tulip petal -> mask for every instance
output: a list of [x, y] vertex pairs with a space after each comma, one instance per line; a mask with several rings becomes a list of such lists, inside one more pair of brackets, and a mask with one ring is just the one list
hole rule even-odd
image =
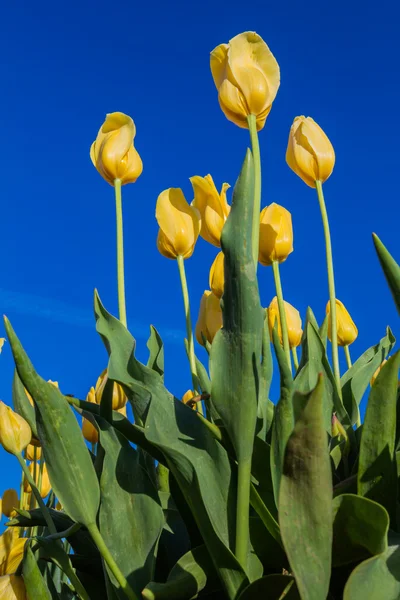
[[228, 44], [220, 44], [211, 52], [210, 57], [210, 66], [213, 79], [218, 91], [226, 75], [226, 69], [228, 54]]
[[212, 292], [208, 290], [205, 290], [202, 296], [200, 303], [199, 311], [195, 331], [195, 335], [196, 339], [200, 345], [204, 346], [203, 335], [206, 340], [207, 338], [206, 315], [206, 310], [207, 298]]
[[210, 174], [205, 177], [195, 176], [190, 179], [194, 193], [194, 199], [192, 205], [199, 210], [201, 217], [201, 226], [200, 235], [208, 242], [218, 247], [220, 246], [220, 240], [222, 229], [225, 223], [227, 215], [229, 214], [230, 208], [226, 200], [226, 189], [228, 184], [223, 185], [221, 196], [217, 190]]
[[205, 316], [207, 332], [207, 339], [211, 344], [215, 335], [221, 328], [223, 324], [222, 314], [222, 310], [220, 304], [220, 300], [214, 293], [210, 293], [206, 299], [206, 312]]
[[175, 250], [176, 255], [188, 256], [192, 252], [200, 231], [201, 221], [198, 210], [188, 204], [181, 189], [179, 188], [169, 188], [160, 194], [157, 201], [156, 216], [160, 228]]

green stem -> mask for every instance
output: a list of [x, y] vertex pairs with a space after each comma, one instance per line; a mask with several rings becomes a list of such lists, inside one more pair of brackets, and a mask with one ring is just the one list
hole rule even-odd
[[38, 489], [22, 456], [20, 452], [14, 456], [16, 456], [23, 470], [25, 476], [27, 480], [31, 487], [33, 493], [36, 499], [44, 517], [49, 530], [51, 534], [56, 534], [57, 531], [49, 511], [48, 510], [42, 499]]
[[336, 306], [335, 286], [334, 277], [333, 261], [331, 241], [330, 231], [328, 218], [321, 181], [318, 180], [315, 182], [322, 219], [325, 239], [328, 281], [330, 304], [331, 336], [333, 368], [339, 394], [341, 393], [339, 359], [338, 354], [337, 331]]
[[114, 183], [116, 206], [116, 221], [117, 243], [117, 274], [118, 296], [119, 318], [123, 325], [127, 327], [126, 307], [125, 298], [125, 288], [124, 265], [124, 254], [123, 231], [122, 199], [121, 188], [121, 179], [115, 179]]
[[256, 115], [249, 115], [247, 118], [250, 136], [254, 166], [254, 192], [253, 207], [252, 230], [252, 250], [255, 269], [257, 271], [259, 251], [260, 210], [261, 206], [261, 165], [260, 152], [257, 128], [256, 125]]
[[344, 346], [344, 351], [348, 368], [349, 370], [352, 366], [352, 363], [350, 353], [349, 346], [347, 345]]
[[237, 503], [236, 516], [236, 531], [235, 554], [237, 559], [247, 573], [247, 562], [249, 547], [249, 514], [250, 494], [251, 472], [251, 458], [238, 461]]
[[291, 349], [293, 360], [294, 365], [296, 372], [298, 369], [299, 365], [297, 353], [297, 349], [296, 347], [292, 347]]
[[280, 275], [279, 267], [279, 263], [273, 260], [272, 265], [277, 297], [279, 313], [281, 327], [283, 346], [284, 350], [287, 360], [290, 371], [292, 370], [291, 363], [290, 350], [287, 325], [286, 314], [284, 303], [283, 294]]
[[140, 600], [128, 583], [109, 551], [97, 526], [95, 522], [93, 524], [86, 526], [101, 555], [112, 573], [127, 597], [131, 600]]

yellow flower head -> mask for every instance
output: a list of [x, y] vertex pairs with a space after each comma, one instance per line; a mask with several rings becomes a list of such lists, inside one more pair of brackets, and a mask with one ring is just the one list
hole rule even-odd
[[280, 72], [278, 63], [263, 39], [256, 32], [244, 32], [231, 39], [228, 44], [222, 44], [218, 46], [211, 52], [210, 65], [214, 82], [218, 91], [218, 97], [221, 108], [227, 118], [240, 127], [247, 128], [247, 116], [251, 114], [255, 116], [258, 131], [263, 128], [280, 84]]
[[226, 193], [230, 186], [226, 183], [223, 184], [220, 194], [217, 190], [211, 175], [206, 175], [205, 177], [195, 176], [190, 178], [194, 193], [194, 199], [192, 204], [199, 212], [201, 216], [201, 226], [200, 235], [207, 241], [215, 246], [220, 247], [220, 240], [223, 227], [230, 212], [230, 207], [227, 202]]
[[[25, 456], [26, 460], [39, 460], [42, 455], [42, 451], [41, 447], [33, 444], [28, 444], [25, 451]], [[35, 449], [36, 451], [36, 456], [35, 453]]]
[[[295, 309], [292, 305], [285, 301], [284, 302], [286, 319], [288, 332], [289, 344], [291, 348], [296, 347], [300, 345], [303, 331], [302, 330], [302, 323], [299, 311]], [[272, 334], [276, 319], [278, 323], [278, 333], [281, 344], [282, 344], [282, 332], [277, 298], [275, 295], [268, 308], [268, 320], [270, 335], [272, 340]]]
[[169, 188], [161, 193], [157, 199], [156, 212], [156, 218], [160, 228], [157, 240], [157, 246], [161, 254], [167, 258], [176, 259], [179, 255], [185, 259], [190, 257], [193, 253], [196, 242], [198, 238], [201, 226], [201, 220], [199, 211], [194, 207], [188, 204], [181, 189], [179, 188]]
[[385, 363], [387, 363], [387, 359], [384, 359], [382, 363], [380, 365], [376, 370], [373, 375], [370, 381], [370, 386], [372, 387], [381, 370]]
[[31, 440], [32, 434], [29, 424], [18, 414], [11, 409], [11, 408], [0, 401], [0, 443], [6, 451], [12, 454], [18, 454], [24, 450]]
[[[125, 406], [128, 400], [126, 395], [121, 385], [114, 382], [113, 386], [112, 403], [112, 410], [119, 410]], [[96, 383], [95, 390], [95, 400], [97, 404], [101, 403], [102, 396], [108, 379], [107, 369], [105, 369], [100, 375]], [[88, 395], [87, 401], [94, 401], [89, 396], [93, 395], [91, 389]]]
[[217, 254], [217, 255], [210, 269], [209, 278], [209, 284], [212, 291], [218, 298], [221, 298], [224, 292], [224, 283], [225, 279], [224, 270], [224, 255], [222, 251]]
[[[190, 404], [193, 399], [196, 395], [196, 393], [192, 390], [187, 390], [185, 394], [184, 394], [182, 398], [182, 402], [185, 404]], [[196, 403], [192, 403], [192, 409], [196, 410]]]
[[273, 203], [261, 211], [260, 218], [259, 253], [259, 262], [265, 266], [271, 266], [273, 261], [284, 262], [293, 250], [293, 234], [291, 213], [280, 205]]
[[115, 179], [120, 179], [122, 184], [134, 183], [142, 172], [143, 168], [142, 161], [138, 153], [133, 144], [136, 131], [135, 125], [131, 117], [121, 112], [115, 112], [107, 115], [105, 121], [99, 131], [96, 139], [93, 143], [90, 150], [90, 156], [94, 165], [102, 177], [113, 186]]
[[205, 290], [201, 299], [199, 313], [195, 331], [196, 338], [199, 343], [204, 346], [203, 336], [210, 343], [212, 343], [214, 337], [217, 332], [222, 326], [222, 312], [220, 304], [220, 300], [215, 294], [208, 290]]
[[3, 514], [7, 516], [8, 518], [12, 517], [16, 515], [16, 508], [19, 508], [19, 500], [18, 495], [15, 489], [8, 489], [3, 493], [2, 504], [2, 510]]
[[[27, 542], [28, 538], [20, 538], [18, 528], [13, 527], [6, 530], [0, 537], [0, 581], [2, 576], [8, 575], [14, 573], [17, 569], [23, 557], [25, 543]], [[0, 598], [3, 599], [3, 597], [0, 592]]]
[[3, 600], [27, 600], [27, 596], [24, 582], [22, 576], [10, 575], [6, 575], [4, 576], [0, 576], [0, 598]]
[[309, 186], [315, 188], [317, 179], [323, 183], [328, 179], [332, 172], [335, 164], [335, 153], [332, 145], [329, 139], [317, 123], [310, 117], [299, 116], [295, 118], [290, 131], [286, 156], [287, 165]]
[[[356, 339], [358, 335], [358, 330], [346, 308], [340, 300], [336, 299], [336, 310], [337, 332], [337, 342], [339, 346], [346, 346], [352, 344]], [[328, 337], [331, 342], [331, 321], [329, 318], [328, 323]], [[326, 308], [326, 314], [330, 316], [330, 301], [328, 301]]]
[[[41, 498], [46, 498], [50, 492], [51, 488], [51, 485], [46, 464], [44, 464], [43, 467], [40, 491]], [[35, 464], [33, 461], [29, 466], [29, 470], [31, 475], [35, 482], [36, 485], [39, 489], [39, 467], [37, 464], [35, 469]], [[32, 492], [30, 485], [26, 479], [24, 479], [24, 491], [29, 494]], [[36, 469], [36, 477], [35, 475], [35, 471]]]
[[[91, 444], [97, 444], [99, 437], [98, 431], [94, 425], [87, 419], [83, 417], [82, 422], [82, 432], [85, 439]], [[97, 403], [96, 391], [92, 386], [87, 396], [86, 401], [92, 403]], [[102, 381], [102, 375], [106, 373], [105, 369], [97, 382]], [[114, 390], [113, 393], [114, 396]], [[113, 400], [114, 403], [114, 397]]]

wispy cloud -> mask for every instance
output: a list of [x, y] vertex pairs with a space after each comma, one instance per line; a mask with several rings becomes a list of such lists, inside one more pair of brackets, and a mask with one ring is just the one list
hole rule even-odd
[[[8, 313], [9, 318], [12, 318], [12, 313], [16, 313], [45, 319], [63, 324], [81, 327], [89, 327], [93, 328], [95, 324], [94, 312], [89, 310], [63, 302], [59, 300], [28, 293], [23, 293], [0, 288], [0, 309], [2, 313]], [[181, 330], [164, 327], [158, 323], [159, 330], [162, 337], [165, 341], [182, 343], [185, 333]], [[149, 325], [144, 325], [134, 321], [129, 321], [129, 328], [136, 339], [147, 339], [149, 335]]]

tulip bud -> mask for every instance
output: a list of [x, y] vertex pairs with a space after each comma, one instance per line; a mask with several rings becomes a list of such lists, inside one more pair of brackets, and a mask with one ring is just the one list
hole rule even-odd
[[[126, 395], [121, 385], [115, 382], [114, 382], [113, 386], [112, 403], [112, 410], [119, 410], [125, 406], [128, 400]], [[108, 378], [107, 369], [105, 369], [100, 375], [96, 383], [95, 390], [95, 402], [100, 405], [103, 394]], [[91, 388], [86, 401], [93, 402], [93, 393]]]
[[370, 381], [370, 386], [372, 387], [376, 379], [385, 363], [387, 363], [387, 359], [384, 359], [382, 363], [380, 365], [376, 370], [373, 375]]
[[333, 414], [332, 419], [332, 437], [342, 436], [347, 442], [348, 437], [346, 432], [343, 426], [335, 414]]
[[[94, 444], [98, 443], [99, 437], [98, 431], [94, 425], [87, 419], [83, 417], [82, 422], [82, 432], [84, 437], [90, 444]], [[100, 402], [102, 395], [104, 389], [103, 382], [106, 378], [107, 370], [104, 370], [98, 379], [96, 386], [99, 390], [99, 396], [96, 395], [95, 388], [91, 388], [87, 396], [86, 401], [92, 403]], [[114, 383], [113, 398], [113, 404], [114, 402], [114, 395], [115, 385]]]
[[315, 188], [317, 180], [324, 182], [328, 179], [333, 170], [335, 162], [335, 153], [332, 144], [324, 132], [316, 122], [310, 117], [299, 116], [295, 118], [290, 131], [286, 157], [287, 164], [308, 186]]
[[[25, 452], [25, 456], [26, 460], [31, 461], [35, 461], [33, 460], [39, 461], [41, 457], [42, 451], [41, 447], [36, 445], [30, 444], [26, 448]], [[35, 453], [36, 450], [36, 455]]]
[[281, 263], [285, 261], [290, 253], [293, 252], [293, 236], [292, 221], [290, 212], [275, 202], [263, 209], [260, 215], [259, 255], [259, 262], [265, 266], [270, 266], [275, 261]]
[[200, 230], [201, 224], [200, 213], [196, 208], [188, 204], [181, 189], [179, 188], [169, 188], [161, 193], [157, 199], [156, 212], [156, 218], [160, 229], [158, 234], [157, 243], [158, 249], [163, 256], [174, 259], [180, 256], [186, 259], [192, 255]]
[[133, 142], [136, 132], [135, 124], [130, 116], [120, 112], [115, 112], [107, 115], [104, 123], [99, 130], [97, 137], [90, 150], [90, 156], [94, 165], [102, 177], [113, 186], [116, 179], [120, 180], [121, 184], [134, 183], [142, 172], [143, 168], [142, 161], [137, 151], [134, 147]]
[[[50, 482], [46, 464], [44, 463], [42, 473], [40, 490], [39, 491], [42, 498], [46, 498], [51, 490], [51, 484]], [[35, 483], [37, 488], [39, 489], [39, 477], [40, 479], [39, 465], [36, 465], [36, 474], [35, 471], [35, 464], [33, 461], [29, 466], [29, 470], [32, 477]], [[32, 492], [31, 487], [28, 481], [24, 478], [24, 491], [29, 494]]]
[[[356, 339], [358, 335], [358, 330], [351, 317], [342, 302], [336, 299], [336, 310], [337, 332], [337, 342], [339, 346], [346, 346], [352, 344]], [[331, 320], [329, 317], [328, 322], [328, 337], [331, 342]], [[326, 314], [330, 316], [330, 302], [328, 301], [326, 308]]]
[[217, 332], [222, 326], [222, 312], [220, 304], [220, 300], [215, 294], [210, 291], [206, 290], [203, 294], [200, 304], [199, 313], [195, 331], [195, 335], [198, 343], [204, 346], [203, 336], [210, 343], [212, 343], [214, 337]]
[[8, 489], [3, 493], [2, 504], [2, 510], [3, 514], [9, 518], [16, 515], [16, 508], [19, 508], [19, 500], [18, 495], [15, 489]]
[[0, 577], [0, 598], [3, 600], [27, 600], [27, 595], [25, 585], [22, 577], [15, 575], [5, 575]]
[[200, 235], [208, 242], [220, 248], [220, 240], [223, 227], [230, 212], [231, 207], [227, 204], [226, 192], [230, 184], [224, 183], [219, 194], [217, 190], [211, 175], [206, 175], [205, 177], [195, 176], [190, 178], [193, 187], [194, 197], [192, 204], [199, 212], [201, 217], [201, 224]]
[[226, 117], [240, 127], [248, 128], [247, 118], [251, 113], [256, 117], [257, 131], [261, 130], [263, 127], [277, 93], [280, 83], [280, 72], [278, 63], [266, 44], [256, 32], [246, 32], [236, 36], [227, 44], [221, 44], [211, 52], [210, 65], [213, 79], [217, 89], [220, 106]]
[[31, 440], [32, 434], [29, 424], [9, 407], [0, 401], [0, 443], [6, 451], [12, 454], [18, 454], [24, 450]]
[[[285, 301], [284, 302], [286, 320], [288, 332], [289, 344], [291, 348], [296, 347], [300, 345], [303, 331], [302, 330], [302, 323], [299, 311], [296, 310], [292, 305]], [[271, 302], [268, 311], [268, 320], [270, 335], [272, 340], [272, 334], [276, 319], [278, 323], [278, 333], [281, 345], [282, 343], [282, 332], [277, 297], [275, 296]]]
[[224, 290], [224, 256], [223, 252], [219, 252], [216, 257], [211, 267], [209, 275], [209, 284], [212, 291], [218, 298], [222, 297]]
[[182, 403], [191, 405], [191, 408], [195, 410], [196, 410], [196, 403], [193, 403], [191, 402], [196, 395], [196, 393], [192, 390], [187, 390], [187, 392], [183, 395], [182, 399]]

